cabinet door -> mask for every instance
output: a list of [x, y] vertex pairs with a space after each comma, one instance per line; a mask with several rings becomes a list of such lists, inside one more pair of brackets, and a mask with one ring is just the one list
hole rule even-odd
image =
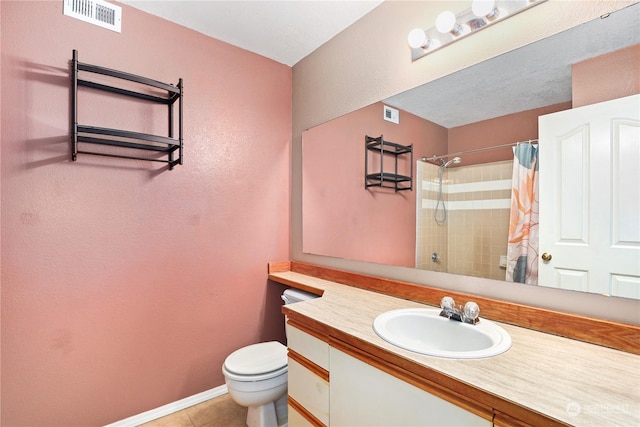
[[491, 421], [485, 419], [371, 366], [334, 348], [330, 348], [331, 383], [330, 404], [331, 411], [330, 426], [396, 426], [492, 426]]

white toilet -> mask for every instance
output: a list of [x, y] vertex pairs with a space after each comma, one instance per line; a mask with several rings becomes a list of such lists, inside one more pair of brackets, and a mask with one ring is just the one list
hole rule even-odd
[[[250, 345], [236, 350], [226, 358], [222, 368], [229, 395], [237, 404], [248, 407], [247, 422], [248, 427], [287, 427], [287, 347], [276, 341], [271, 341]], [[282, 297], [286, 304], [317, 298], [315, 295], [294, 289], [286, 289]]]

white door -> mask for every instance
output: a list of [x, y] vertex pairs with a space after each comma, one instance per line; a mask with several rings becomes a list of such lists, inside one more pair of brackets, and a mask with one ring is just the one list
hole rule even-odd
[[540, 242], [539, 285], [640, 299], [640, 94], [539, 117], [540, 197]]

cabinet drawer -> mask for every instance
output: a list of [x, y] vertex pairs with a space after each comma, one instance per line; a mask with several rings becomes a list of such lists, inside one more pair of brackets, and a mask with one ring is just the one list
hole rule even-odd
[[288, 363], [288, 394], [311, 414], [325, 425], [329, 425], [329, 383], [315, 374], [293, 359], [289, 358]]
[[328, 343], [301, 330], [287, 323], [286, 325], [287, 341], [288, 347], [325, 370], [329, 370], [329, 347]]
[[300, 414], [296, 409], [289, 405], [288, 408], [288, 427], [315, 427], [313, 424]]

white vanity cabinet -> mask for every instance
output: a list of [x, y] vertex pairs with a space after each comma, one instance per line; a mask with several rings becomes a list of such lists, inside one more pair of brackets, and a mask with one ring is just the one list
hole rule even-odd
[[331, 426], [351, 426], [360, 425], [385, 427], [390, 426], [491, 426], [492, 422], [408, 383], [334, 348], [330, 348], [331, 380], [330, 406], [331, 410]]
[[288, 392], [289, 426], [385, 426], [492, 426], [491, 421], [413, 385], [329, 345], [326, 339], [301, 325], [287, 323], [287, 336], [289, 349]]

